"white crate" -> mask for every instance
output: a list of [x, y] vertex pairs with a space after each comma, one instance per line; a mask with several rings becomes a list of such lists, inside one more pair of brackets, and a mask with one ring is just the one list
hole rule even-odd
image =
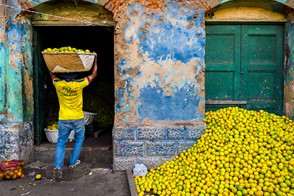
[[85, 125], [88, 125], [92, 123], [94, 119], [94, 118], [97, 114], [98, 113], [93, 113], [84, 111], [84, 113]]
[[[57, 143], [58, 137], [58, 130], [50, 130], [46, 128], [44, 130], [47, 138], [50, 143]], [[71, 141], [74, 140], [75, 131], [73, 130], [72, 130], [69, 136], [69, 140]]]

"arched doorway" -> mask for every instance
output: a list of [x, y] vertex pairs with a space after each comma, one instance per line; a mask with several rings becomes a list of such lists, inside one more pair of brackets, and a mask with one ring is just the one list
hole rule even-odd
[[[206, 13], [206, 85], [206, 110], [215, 110], [224, 107], [233, 106], [237, 106], [248, 109], [259, 110], [261, 109], [281, 115], [284, 115], [284, 97], [283, 74], [285, 67], [284, 59], [285, 51], [285, 43], [284, 39], [285, 35], [287, 11], [275, 12], [269, 9], [270, 4], [257, 4], [252, 1], [236, 1], [219, 5]], [[283, 4], [271, 2], [282, 9]]]
[[[35, 156], [44, 161], [51, 161], [49, 160], [43, 160], [40, 154], [44, 153], [39, 150], [39, 145], [47, 147], [48, 159], [51, 159], [54, 152], [54, 145], [48, 142], [44, 130], [47, 127], [51, 124], [57, 122], [59, 105], [56, 93], [41, 53], [45, 48], [58, 48], [67, 46], [94, 51], [98, 54], [98, 61], [99, 69], [97, 77], [89, 86], [84, 89], [84, 110], [89, 112], [98, 113], [92, 124], [86, 126], [86, 136], [84, 144], [84, 148], [81, 154], [81, 159], [87, 162], [93, 162], [93, 160], [108, 162], [112, 161], [112, 129], [114, 118], [113, 107], [114, 109], [114, 23], [112, 14], [99, 5], [86, 2], [70, 2], [51, 1], [37, 6], [33, 10], [47, 14], [35, 14], [32, 23], [33, 27], [34, 63], [34, 77], [35, 121], [35, 135], [36, 151]], [[99, 152], [101, 146], [108, 151]], [[68, 143], [69, 150], [73, 147], [73, 143]], [[87, 149], [91, 149], [92, 155], [87, 154]], [[81, 77], [85, 76], [90, 73], [80, 73]]]

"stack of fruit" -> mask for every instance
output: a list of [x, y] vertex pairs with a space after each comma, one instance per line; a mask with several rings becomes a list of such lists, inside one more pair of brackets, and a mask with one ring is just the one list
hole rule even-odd
[[13, 179], [22, 178], [26, 175], [24, 175], [24, 171], [23, 167], [25, 163], [23, 160], [8, 160], [10, 161], [5, 161], [0, 163], [0, 179]]
[[88, 49], [79, 49], [74, 47], [66, 46], [65, 47], [55, 48], [47, 48], [42, 51], [43, 57], [46, 64], [46, 65], [51, 72], [56, 73], [63, 73], [80, 72], [84, 72], [89, 71], [92, 67], [95, 59], [96, 53], [92, 52]]
[[58, 123], [56, 122], [52, 122], [48, 124], [47, 129], [50, 131], [54, 131], [58, 130]]
[[59, 52], [70, 53], [70, 52], [77, 53], [75, 52], [82, 53], [90, 53], [90, 50], [88, 49], [78, 49], [74, 47], [66, 46], [67, 47], [55, 48], [47, 48], [42, 51], [45, 52]]
[[178, 156], [155, 169], [151, 169], [144, 177], [135, 177], [136, 188], [140, 195], [144, 195], [147, 191], [151, 194], [164, 195], [262, 195], [294, 195], [294, 122], [290, 119], [284, 116], [279, 116], [260, 110], [259, 112], [247, 110], [235, 107], [229, 107], [213, 112], [207, 112], [204, 120], [207, 124], [207, 128], [205, 132], [197, 142], [190, 148], [181, 152]]
[[98, 114], [96, 115], [95, 115], [94, 119], [97, 123], [100, 128], [107, 128], [113, 124], [114, 113], [113, 111], [101, 97], [97, 95], [88, 95], [85, 93], [83, 106], [84, 110], [92, 112]]
[[[58, 122], [54, 121], [49, 123], [48, 122], [47, 128], [44, 129], [46, 136], [49, 142], [54, 143], [56, 143], [58, 140]], [[75, 132], [73, 129], [70, 133], [69, 137], [68, 142], [70, 142], [74, 141]]]

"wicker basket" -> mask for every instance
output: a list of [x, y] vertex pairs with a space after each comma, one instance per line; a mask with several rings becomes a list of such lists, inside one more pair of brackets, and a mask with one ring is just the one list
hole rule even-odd
[[95, 53], [88, 53], [68, 52], [42, 52], [45, 62], [49, 70], [54, 73], [61, 73], [80, 72], [84, 72], [88, 71], [92, 68], [95, 58]]

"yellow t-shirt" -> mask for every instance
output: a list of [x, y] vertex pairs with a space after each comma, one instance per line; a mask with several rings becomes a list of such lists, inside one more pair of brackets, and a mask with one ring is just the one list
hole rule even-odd
[[84, 118], [83, 107], [83, 88], [89, 85], [89, 79], [85, 77], [86, 78], [75, 80], [67, 81], [56, 78], [53, 79], [53, 83], [56, 89], [59, 101], [59, 107], [60, 105], [59, 114], [59, 120], [75, 120], [79, 119]]

